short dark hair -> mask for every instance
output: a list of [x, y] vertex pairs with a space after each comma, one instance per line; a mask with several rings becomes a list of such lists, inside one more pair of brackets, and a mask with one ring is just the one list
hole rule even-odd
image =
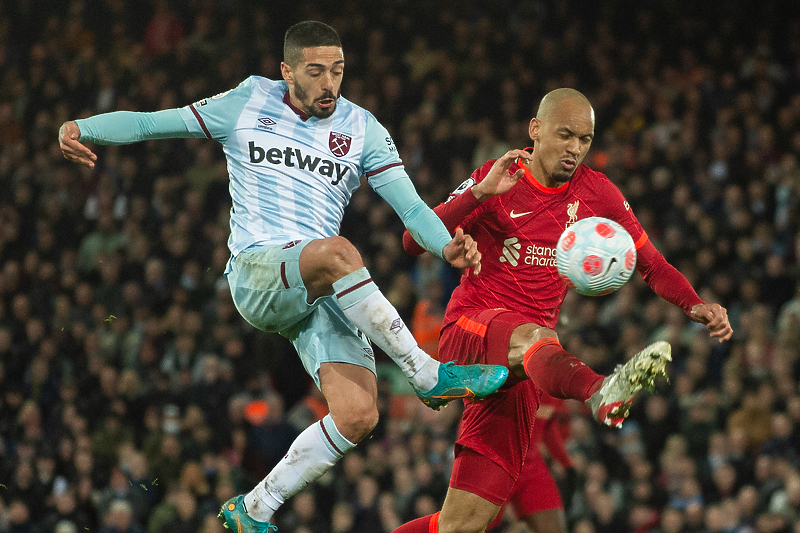
[[298, 64], [302, 59], [302, 51], [304, 48], [324, 46], [335, 46], [341, 48], [341, 41], [338, 34], [335, 29], [321, 22], [309, 20], [298, 23], [290, 27], [286, 32], [284, 42], [284, 62], [292, 66]]

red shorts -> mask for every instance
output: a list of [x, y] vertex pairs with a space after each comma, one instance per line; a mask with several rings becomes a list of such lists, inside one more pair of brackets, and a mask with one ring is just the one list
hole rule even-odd
[[[505, 474], [506, 479], [501, 483], [495, 479], [488, 481], [486, 469], [482, 467], [474, 468], [460, 465], [457, 473], [455, 464], [450, 486], [471, 492], [499, 505], [506, 501], [522, 471], [523, 461], [529, 450], [534, 422], [539, 400], [539, 391], [530, 380], [521, 380], [512, 375], [509, 379], [508, 388], [480, 401], [466, 401], [456, 443], [457, 462], [479, 462], [470, 454], [464, 454], [462, 448], [468, 448], [498, 466]], [[440, 360], [468, 364], [480, 363], [508, 365], [508, 353], [509, 339], [515, 327], [531, 321], [521, 315], [503, 310], [486, 310], [464, 315], [459, 321], [446, 327], [441, 334], [439, 349]], [[498, 471], [495, 478], [499, 479], [504, 476]]]
[[[514, 477], [496, 463], [471, 449], [462, 447], [457, 450], [450, 482], [451, 487], [472, 493], [499, 506], [511, 505], [518, 519], [540, 511], [563, 508], [560, 492], [543, 458], [537, 448], [539, 443], [533, 443], [525, 460], [519, 476]], [[495, 521], [499, 523], [502, 516], [502, 510]]]
[[[521, 473], [508, 501], [512, 506], [518, 518], [541, 511], [555, 509], [562, 509], [563, 505], [559, 490], [552, 476], [546, 463], [537, 449], [536, 453], [530, 453], [526, 459]], [[534, 447], [539, 445], [535, 442]]]
[[510, 505], [517, 519], [542, 511], [563, 509], [563, 505], [558, 488], [543, 458], [537, 448], [538, 444], [534, 443], [530, 450], [536, 450], [529, 453], [525, 460], [521, 474], [511, 491], [510, 495], [492, 523], [487, 527], [487, 531], [496, 527], [502, 522], [505, 506]]

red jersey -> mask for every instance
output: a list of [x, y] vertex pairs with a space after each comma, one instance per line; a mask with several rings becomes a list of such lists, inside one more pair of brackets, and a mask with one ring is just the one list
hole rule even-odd
[[[703, 303], [684, 276], [668, 263], [651, 243], [619, 189], [605, 175], [582, 164], [577, 168], [570, 181], [556, 188], [546, 188], [524, 167], [512, 164], [509, 173], [523, 168], [525, 176], [506, 193], [490, 197], [481, 203], [471, 193], [463, 194], [487, 175], [495, 161], [490, 159], [434, 210], [450, 231], [459, 226], [476, 241], [482, 255], [480, 275], [476, 276], [468, 269], [453, 293], [445, 314], [443, 329], [459, 320], [466, 309], [505, 309], [514, 311], [530, 318], [531, 322], [553, 329], [557, 322], [559, 310], [567, 291], [567, 286], [557, 273], [555, 258], [556, 243], [564, 229], [580, 219], [595, 216], [605, 217], [620, 223], [631, 235], [638, 251], [637, 270], [658, 295], [680, 307], [688, 314], [694, 304]], [[406, 230], [403, 247], [410, 253], [423, 253]]]
[[[472, 307], [509, 309], [530, 317], [531, 322], [553, 329], [568, 288], [557, 272], [555, 255], [557, 241], [565, 228], [583, 218], [601, 216], [617, 221], [630, 233], [638, 249], [647, 237], [619, 189], [602, 174], [580, 164], [569, 182], [557, 188], [545, 188], [529, 172], [505, 194], [490, 197], [470, 213], [460, 225], [477, 243], [482, 256], [480, 276], [466, 272], [451, 299], [445, 318], [445, 326], [459, 319], [462, 309]], [[489, 161], [473, 173], [471, 179], [477, 184], [487, 175], [494, 161]], [[509, 172], [515, 172], [519, 167], [513, 165]]]

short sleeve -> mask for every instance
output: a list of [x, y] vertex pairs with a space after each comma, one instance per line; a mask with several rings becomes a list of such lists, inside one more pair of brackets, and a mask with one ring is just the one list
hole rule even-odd
[[203, 99], [179, 110], [184, 121], [190, 132], [201, 133], [208, 138], [216, 140], [224, 144], [235, 127], [244, 108], [251, 97], [257, 78], [251, 77], [242, 82], [235, 88], [208, 98]]
[[364, 174], [373, 188], [378, 187], [399, 178], [408, 177], [394, 142], [388, 132], [371, 113], [367, 113], [367, 120], [365, 128], [364, 146], [362, 154], [361, 165]]

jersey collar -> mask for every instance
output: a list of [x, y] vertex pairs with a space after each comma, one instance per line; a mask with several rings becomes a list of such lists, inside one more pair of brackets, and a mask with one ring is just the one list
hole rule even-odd
[[300, 119], [304, 122], [312, 117], [299, 108], [292, 104], [290, 97], [289, 90], [284, 94], [283, 101], [286, 105], [290, 107], [291, 110], [297, 114]]
[[[525, 165], [521, 164], [519, 166], [523, 169], [526, 179], [535, 187], [543, 192], [547, 194], [556, 194], [565, 190], [569, 186], [569, 182], [567, 182], [562, 185], [558, 187], [553, 188], [547, 187], [540, 183], [533, 175]], [[528, 147], [524, 150], [531, 152], [533, 151], [533, 147]]]

